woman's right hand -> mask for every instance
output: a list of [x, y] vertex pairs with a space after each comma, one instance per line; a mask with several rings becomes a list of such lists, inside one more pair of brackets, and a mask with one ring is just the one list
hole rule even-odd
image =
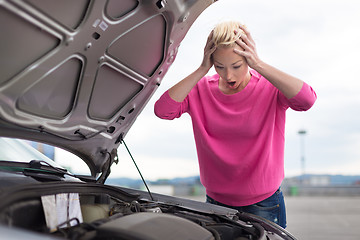
[[208, 37], [205, 48], [204, 49], [204, 53], [203, 60], [199, 68], [182, 80], [169, 89], [168, 93], [170, 97], [174, 100], [178, 102], [182, 102], [186, 97], [199, 80], [205, 76], [212, 66], [213, 64], [212, 55], [216, 49], [216, 47], [213, 41], [212, 40], [213, 32], [211, 32]]
[[201, 68], [207, 69], [206, 70], [206, 72], [209, 71], [213, 64], [212, 55], [215, 52], [216, 48], [216, 47], [212, 39], [213, 34], [213, 30], [209, 35], [207, 39], [207, 41], [204, 49], [204, 53], [203, 60], [201, 64]]

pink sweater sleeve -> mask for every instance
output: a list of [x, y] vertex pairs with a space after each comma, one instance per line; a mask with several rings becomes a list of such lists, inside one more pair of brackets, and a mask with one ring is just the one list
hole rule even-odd
[[168, 91], [166, 91], [157, 101], [154, 106], [154, 111], [155, 115], [162, 119], [173, 120], [171, 119], [178, 118], [186, 111], [187, 99], [182, 102], [177, 102], [170, 97]]
[[288, 104], [289, 107], [294, 110], [299, 111], [306, 111], [312, 107], [315, 102], [317, 98], [317, 96], [315, 92], [312, 88], [311, 86], [304, 82], [302, 87], [298, 94], [292, 98], [287, 100]]

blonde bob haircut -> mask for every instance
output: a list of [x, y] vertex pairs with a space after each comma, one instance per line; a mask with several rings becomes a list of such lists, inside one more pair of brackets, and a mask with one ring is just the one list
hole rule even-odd
[[[230, 47], [234, 45], [236, 40], [239, 39], [240, 36], [245, 34], [244, 31], [239, 28], [239, 26], [245, 26], [240, 23], [236, 21], [225, 21], [227, 22], [222, 22], [216, 25], [213, 30], [213, 34], [212, 39], [216, 47], [220, 46], [229, 47]], [[234, 30], [238, 30], [239, 31], [235, 34]]]

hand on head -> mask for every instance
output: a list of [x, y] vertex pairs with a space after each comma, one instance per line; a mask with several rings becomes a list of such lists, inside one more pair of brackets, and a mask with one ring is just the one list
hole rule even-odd
[[250, 67], [254, 69], [259, 64], [260, 60], [257, 54], [255, 42], [252, 37], [250, 33], [246, 27], [240, 25], [239, 28], [234, 31], [236, 35], [239, 31], [243, 30], [244, 34], [239, 34], [239, 38], [235, 41], [238, 46], [240, 46], [240, 49], [236, 48], [234, 48], [234, 52], [241, 56], [243, 56], [246, 60], [249, 66]]
[[213, 30], [209, 35], [207, 39], [207, 41], [204, 49], [204, 53], [203, 60], [201, 66], [207, 69], [208, 70], [212, 67], [213, 63], [212, 57], [211, 57], [213, 53], [214, 53], [216, 49], [216, 45], [214, 43], [212, 39], [213, 35]]

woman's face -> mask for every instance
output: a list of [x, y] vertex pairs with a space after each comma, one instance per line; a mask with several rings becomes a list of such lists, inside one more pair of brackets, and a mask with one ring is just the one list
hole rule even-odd
[[251, 77], [249, 70], [248, 65], [245, 58], [235, 53], [232, 49], [237, 48], [243, 50], [237, 45], [228, 47], [222, 46], [217, 48], [215, 52], [212, 54], [214, 66], [216, 71], [220, 75], [219, 83], [219, 87], [222, 92], [226, 94], [233, 94], [238, 92], [245, 88], [247, 84]]

